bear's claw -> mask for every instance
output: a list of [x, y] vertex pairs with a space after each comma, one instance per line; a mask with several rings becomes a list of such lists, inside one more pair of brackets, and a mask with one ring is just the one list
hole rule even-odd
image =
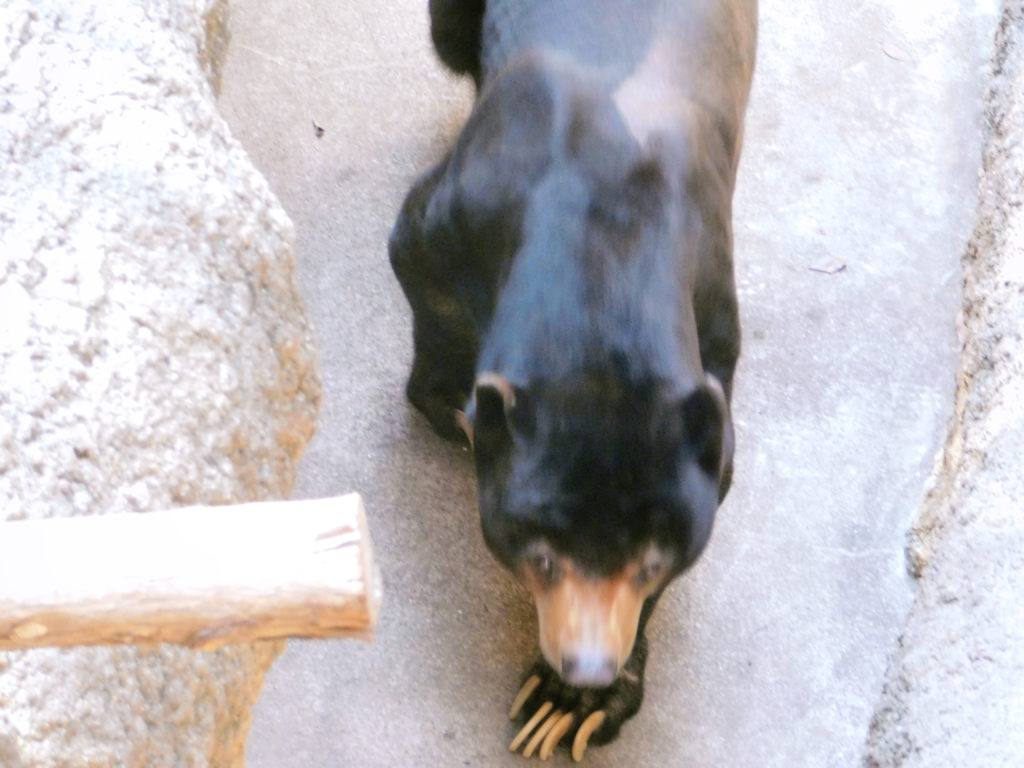
[[523, 752], [523, 756], [529, 758], [541, 744], [556, 723], [566, 714], [559, 710], [555, 710], [551, 715], [546, 718], [540, 726], [533, 734]]
[[573, 759], [578, 762], [581, 761], [591, 736], [604, 722], [606, 718], [606, 712], [601, 709], [590, 714], [578, 729], [573, 741], [571, 752]]
[[513, 701], [509, 713], [509, 718], [514, 719], [519, 715], [520, 711], [525, 703], [535, 690], [541, 684], [541, 678], [537, 675], [531, 675], [523, 685]]
[[561, 716], [554, 726], [548, 733], [543, 742], [539, 755], [542, 760], [547, 760], [550, 756], [555, 748], [571, 727], [575, 719], [573, 713], [568, 713]]
[[549, 701], [544, 703], [528, 721], [514, 738], [509, 747], [510, 751], [515, 752], [523, 742], [553, 707], [553, 703]]
[[[548, 715], [554, 705], [549, 701], [544, 703], [521, 729], [509, 746], [510, 751], [516, 752], [528, 737], [531, 738], [521, 754], [529, 759], [540, 746], [538, 756], [543, 760], [547, 760], [572, 726], [576, 716], [572, 713], [567, 713], [557, 710]], [[571, 753], [574, 760], [578, 762], [582, 760], [591, 736], [604, 722], [606, 714], [602, 709], [590, 714], [577, 729], [571, 748]]]

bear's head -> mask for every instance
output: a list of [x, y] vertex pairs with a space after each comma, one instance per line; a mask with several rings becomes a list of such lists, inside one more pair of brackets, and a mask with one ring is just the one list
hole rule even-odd
[[655, 600], [668, 583], [696, 560], [708, 541], [716, 508], [727, 489], [733, 439], [727, 400], [712, 376], [685, 391], [664, 382], [634, 383], [596, 372], [575, 377], [572, 382], [534, 382], [520, 388], [495, 372], [479, 374], [470, 410], [483, 534], [493, 554], [524, 581], [536, 600], [542, 654], [567, 683], [581, 687], [602, 687], [613, 683], [632, 651], [645, 602]]

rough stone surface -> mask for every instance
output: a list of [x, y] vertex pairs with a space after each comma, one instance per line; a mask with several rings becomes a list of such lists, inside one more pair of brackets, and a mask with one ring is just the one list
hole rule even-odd
[[992, 64], [992, 83], [986, 98], [986, 141], [980, 187], [981, 203], [977, 226], [963, 261], [963, 307], [959, 322], [962, 348], [957, 379], [956, 402], [946, 445], [911, 538], [907, 562], [921, 579], [916, 600], [891, 661], [883, 694], [871, 727], [864, 764], [873, 768], [1007, 768], [1024, 765], [1024, 404], [1024, 176], [1024, 4], [1020, 0], [1004, 1]]
[[[287, 496], [294, 482], [295, 464], [312, 432], [320, 393], [311, 333], [292, 278], [291, 223], [216, 111], [213, 93], [226, 38], [225, 3], [218, 0], [134, 0], [116, 3], [51, 0], [6, 0], [0, 7], [0, 457], [0, 516], [9, 520], [121, 512]], [[0, 764], [5, 768], [84, 766], [241, 766], [250, 708], [280, 643], [202, 654], [174, 647], [53, 650], [0, 654]]]

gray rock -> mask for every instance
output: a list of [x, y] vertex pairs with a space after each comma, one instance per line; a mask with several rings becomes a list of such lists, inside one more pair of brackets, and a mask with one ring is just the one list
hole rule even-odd
[[992, 84], [986, 96], [987, 137], [980, 188], [980, 217], [964, 259], [963, 307], [959, 323], [962, 346], [955, 407], [945, 448], [912, 535], [907, 561], [920, 582], [917, 597], [889, 666], [885, 688], [870, 730], [864, 764], [873, 768], [994, 768], [1024, 765], [1024, 450], [1024, 211], [1024, 150], [1019, 139], [1024, 133], [1024, 1], [1006, 0], [992, 60]]
[[[313, 430], [321, 390], [310, 327], [294, 284], [291, 223], [216, 111], [213, 94], [226, 41], [223, 0], [127, 0], [118, 4], [61, 0], [6, 0], [0, 7], [0, 493], [4, 519], [112, 513], [287, 496], [293, 485], [295, 464]], [[53, 650], [0, 654], [0, 764], [7, 768], [34, 766], [241, 766], [250, 709], [280, 643], [198, 653], [174, 647]]]

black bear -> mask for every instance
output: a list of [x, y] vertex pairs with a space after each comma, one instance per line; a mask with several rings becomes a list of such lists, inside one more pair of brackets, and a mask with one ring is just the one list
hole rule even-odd
[[644, 628], [661, 591], [701, 554], [731, 480], [733, 437], [729, 403], [740, 337], [732, 258], [731, 203], [755, 52], [757, 0], [430, 0], [431, 33], [444, 63], [474, 78], [478, 91], [474, 109], [448, 157], [418, 180], [404, 202], [389, 243], [391, 263], [413, 311], [415, 355], [406, 395], [441, 435], [454, 440], [469, 434], [477, 471], [482, 529], [488, 547], [503, 564], [519, 574], [536, 599], [541, 655], [512, 706], [512, 716], [529, 720], [511, 746], [546, 756], [564, 738], [578, 760], [588, 743], [609, 742], [641, 705], [647, 648]]

